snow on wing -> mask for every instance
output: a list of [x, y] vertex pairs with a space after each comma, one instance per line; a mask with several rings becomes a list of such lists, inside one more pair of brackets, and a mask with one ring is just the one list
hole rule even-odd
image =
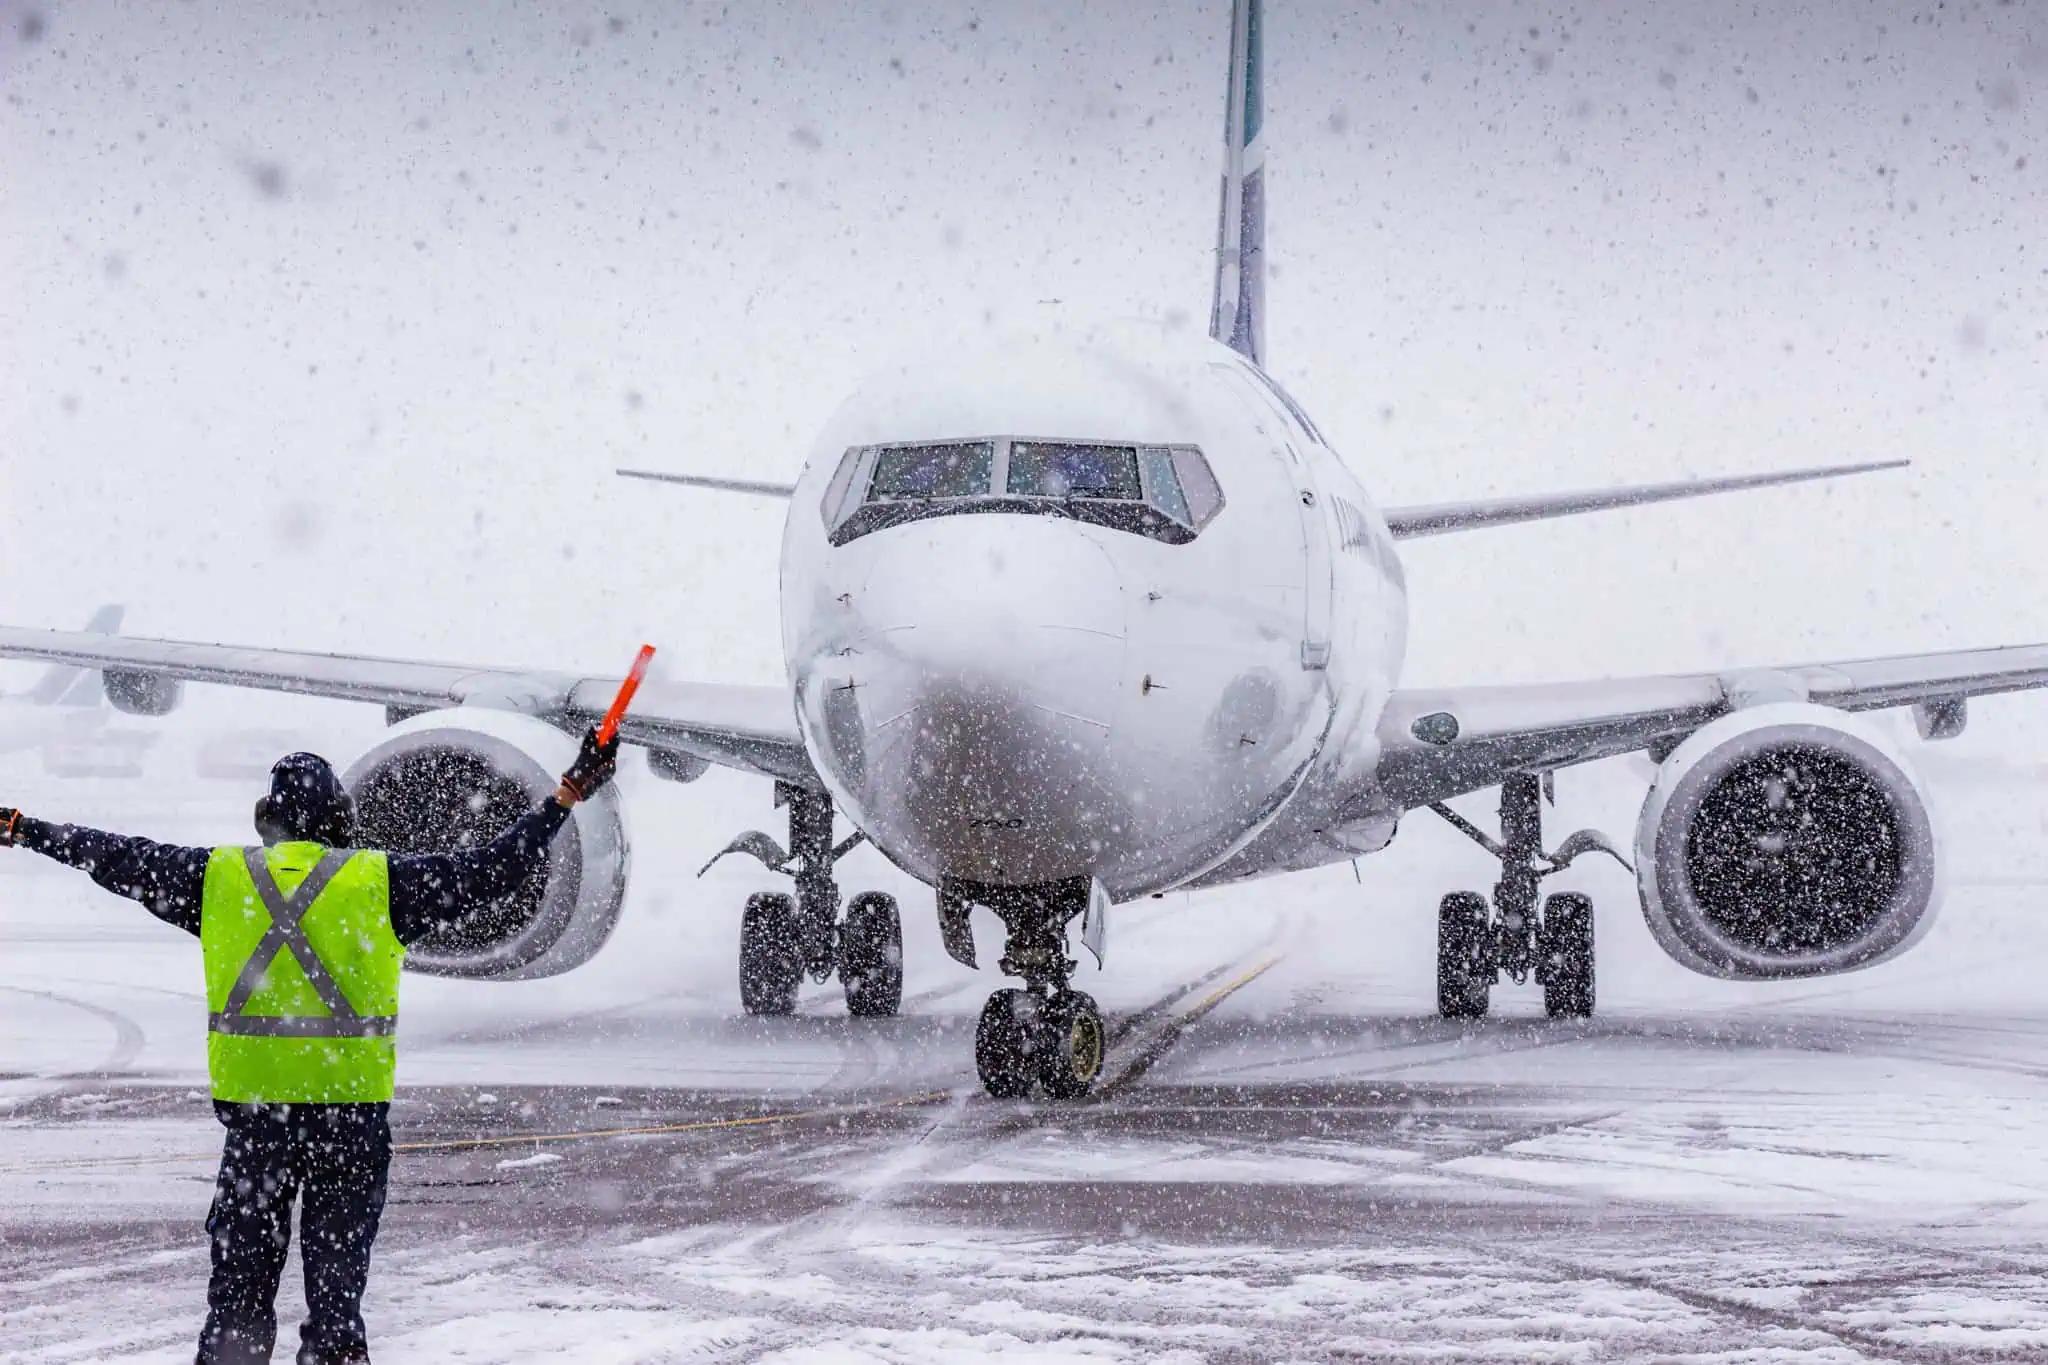
[[[617, 687], [616, 677], [590, 677], [558, 671], [469, 666], [358, 655], [303, 652], [92, 633], [36, 630], [0, 626], [0, 658], [25, 659], [169, 680], [208, 683], [378, 704], [404, 713], [466, 705], [513, 711], [564, 724], [592, 724], [604, 711]], [[646, 684], [620, 730], [627, 742], [812, 787], [818, 782], [803, 746], [788, 693], [779, 687], [655, 681]]]

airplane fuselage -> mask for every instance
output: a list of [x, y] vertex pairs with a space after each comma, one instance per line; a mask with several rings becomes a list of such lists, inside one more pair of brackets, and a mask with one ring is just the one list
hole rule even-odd
[[[827, 425], [796, 488], [785, 533], [782, 590], [786, 655], [806, 746], [841, 809], [894, 861], [923, 880], [1021, 886], [1092, 875], [1118, 900], [1170, 887], [1331, 860], [1329, 849], [1369, 852], [1390, 838], [1394, 813], [1368, 800], [1344, 811], [1344, 823], [1289, 821], [1296, 796], [1325, 782], [1369, 792], [1376, 722], [1401, 668], [1406, 626], [1405, 584], [1383, 518], [1296, 405], [1237, 354], [1215, 343], [1122, 329], [1085, 337], [1018, 340], [900, 367], [865, 385]], [[985, 497], [863, 534], [833, 533], [832, 517], [861, 496], [844, 486], [854, 450], [946, 442], [1018, 452], [1029, 441], [1198, 449], [1221, 491], [1222, 508], [1181, 544], [1026, 503]]]

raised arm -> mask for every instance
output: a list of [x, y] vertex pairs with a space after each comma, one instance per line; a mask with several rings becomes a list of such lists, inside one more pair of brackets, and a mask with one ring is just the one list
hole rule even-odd
[[544, 862], [549, 845], [575, 803], [600, 789], [615, 773], [619, 741], [599, 746], [593, 732], [586, 734], [583, 747], [555, 793], [521, 816], [486, 845], [453, 853], [392, 856], [390, 863], [391, 915], [394, 934], [402, 943], [411, 944], [446, 926], [495, 913], [517, 913], [498, 905]]

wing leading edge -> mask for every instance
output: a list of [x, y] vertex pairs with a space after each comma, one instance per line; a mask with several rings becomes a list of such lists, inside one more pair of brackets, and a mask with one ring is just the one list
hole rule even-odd
[[[0, 627], [0, 658], [34, 660], [89, 669], [378, 704], [404, 713], [468, 705], [515, 711], [572, 727], [592, 723], [603, 714], [617, 686], [616, 679], [549, 671], [466, 666], [368, 656], [302, 652], [150, 639], [86, 632], [62, 632]], [[647, 682], [619, 732], [629, 743], [808, 786], [819, 784], [799, 736], [789, 695], [781, 688], [659, 681]]]
[[744, 493], [779, 498], [792, 497], [795, 485], [789, 483], [682, 474], [660, 471], [619, 468], [614, 471], [618, 476], [730, 492]]
[[1463, 502], [1452, 502], [1391, 508], [1384, 513], [1391, 534], [1399, 540], [1745, 490], [1907, 467], [1911, 461], [1900, 459], [1706, 479]]
[[1862, 711], [2048, 687], [2048, 644], [2025, 645], [1711, 673], [1514, 686], [1401, 690], [1390, 699], [1379, 725], [1379, 785], [1405, 810], [1490, 786], [1510, 773], [1543, 771], [1657, 746], [1755, 699], [1801, 699], [1849, 711]]

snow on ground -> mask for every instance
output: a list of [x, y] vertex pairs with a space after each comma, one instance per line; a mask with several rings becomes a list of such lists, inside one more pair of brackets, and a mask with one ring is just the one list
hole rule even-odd
[[[1219, 966], [1281, 960], [1193, 1027], [1124, 1093], [1067, 1111], [975, 1100], [967, 1041], [989, 979], [943, 958], [923, 894], [861, 849], [841, 880], [906, 896], [907, 1014], [854, 1025], [821, 987], [792, 1021], [745, 1021], [733, 1001], [738, 909], [759, 868], [694, 869], [743, 822], [771, 823], [767, 786], [718, 773], [680, 790], [625, 765], [638, 862], [626, 924], [594, 963], [550, 982], [407, 982], [402, 1139], [510, 1142], [402, 1153], [368, 1306], [381, 1360], [1132, 1359], [1829, 1361], [2048, 1358], [2042, 1272], [2045, 816], [2041, 698], [1973, 701], [1970, 734], [1923, 752], [1956, 831], [1947, 917], [1907, 958], [1838, 981], [1742, 986], [1691, 977], [1654, 948], [1620, 869], [1587, 861], [1565, 880], [1598, 902], [1602, 1016], [1585, 1028], [1547, 1025], [1525, 989], [1473, 1027], [1430, 1017], [1431, 908], [1442, 891], [1492, 880], [1474, 850], [1423, 815], [1362, 866], [1119, 909], [1097, 998], [1128, 1015]], [[683, 677], [777, 677], [775, 505], [694, 500], [612, 478], [620, 464], [779, 480], [855, 375], [944, 325], [1068, 314], [1184, 319], [1206, 299], [1223, 29], [1174, 6], [985, 6], [966, 24], [795, 4], [580, 19], [535, 6], [478, 35], [448, 7], [396, 5], [338, 24], [274, 6], [38, 6], [6, 24], [9, 270], [0, 541], [10, 624], [66, 626], [119, 599], [135, 634], [592, 669], [651, 637]], [[1408, 683], [1511, 683], [2042, 639], [2036, 267], [2043, 114], [2024, 6], [1893, 28], [1824, 4], [1778, 15], [1766, 36], [1703, 7], [1580, 7], [1568, 28], [1394, 4], [1304, 23], [1272, 6], [1273, 364], [1387, 505], [1905, 455], [1912, 473], [1413, 544]], [[180, 1359], [196, 1326], [206, 1260], [199, 1229], [219, 1140], [204, 1100], [196, 946], [68, 872], [0, 853], [0, 1361]], [[0, 801], [187, 841], [240, 840], [267, 760], [300, 744], [346, 758], [377, 734], [376, 711], [196, 689], [170, 722], [0, 709]], [[1648, 772], [1634, 760], [1561, 775], [1558, 824], [1627, 833]], [[1883, 79], [1813, 80], [1877, 43]], [[622, 1126], [667, 1132], [574, 1142], [549, 1135]]]
[[[841, 879], [905, 897], [908, 977], [903, 1018], [855, 1023], [823, 986], [787, 1021], [744, 1019], [733, 986], [738, 904], [765, 874], [730, 861], [699, 881], [693, 871], [743, 821], [770, 821], [766, 788], [718, 775], [683, 789], [628, 771], [637, 878], [619, 937], [580, 972], [515, 986], [408, 978], [395, 1181], [368, 1307], [379, 1361], [1248, 1361], [1281, 1360], [1818, 1362], [2038, 1358], [2048, 1345], [2048, 1006], [2040, 1003], [2039, 774], [1966, 741], [1925, 754], [1955, 841], [1951, 903], [1930, 937], [1906, 958], [1847, 978], [1772, 986], [1708, 982], [1665, 962], [1641, 924], [1627, 875], [1593, 863], [1568, 875], [1599, 904], [1601, 1016], [1585, 1024], [1551, 1025], [1528, 990], [1502, 989], [1494, 1019], [1461, 1027], [1431, 1015], [1432, 902], [1445, 888], [1485, 884], [1484, 862], [1425, 816], [1379, 858], [1313, 875], [1120, 908], [1107, 972], [1083, 979], [1115, 1016], [1159, 1018], [1276, 958], [1109, 1099], [1083, 1106], [997, 1105], [975, 1094], [969, 1053], [974, 1011], [994, 981], [943, 958], [923, 895], [867, 853]], [[187, 1352], [204, 1297], [203, 1217], [219, 1142], [204, 1099], [197, 945], [75, 876], [23, 854], [0, 859], [0, 1361], [173, 1360]], [[255, 775], [195, 778], [189, 757], [244, 721], [342, 755], [374, 733], [375, 717], [284, 701], [224, 704], [203, 694], [148, 752], [144, 780], [21, 777], [28, 809], [193, 841], [242, 839]], [[1645, 772], [1637, 764], [1564, 775], [1557, 826], [1627, 831]], [[576, 1140], [577, 1131], [663, 1129]], [[286, 1339], [300, 1299], [285, 1288]]]

